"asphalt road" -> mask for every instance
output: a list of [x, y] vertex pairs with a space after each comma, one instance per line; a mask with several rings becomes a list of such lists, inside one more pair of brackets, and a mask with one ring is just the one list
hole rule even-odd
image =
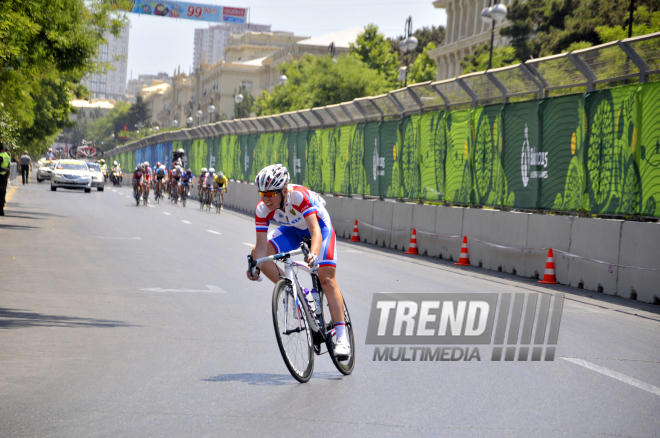
[[[245, 280], [246, 256], [255, 233], [252, 218], [237, 212], [203, 213], [193, 201], [186, 208], [165, 204], [136, 207], [127, 187], [88, 194], [59, 189], [56, 193], [34, 182], [13, 191], [5, 218], [0, 218], [0, 437], [165, 437], [321, 435], [326, 436], [388, 436], [645, 437], [660, 436], [660, 315], [658, 307], [558, 286], [543, 287], [534, 281], [474, 268], [459, 268], [448, 262], [340, 240], [338, 278], [354, 321], [357, 344], [356, 369], [350, 377], [340, 376], [326, 355], [317, 357], [312, 381], [300, 385], [289, 375], [276, 345], [270, 309], [272, 285]], [[566, 299], [555, 362], [490, 362], [488, 357], [469, 362], [373, 362], [374, 346], [364, 344], [372, 297], [375, 292], [566, 292]]]

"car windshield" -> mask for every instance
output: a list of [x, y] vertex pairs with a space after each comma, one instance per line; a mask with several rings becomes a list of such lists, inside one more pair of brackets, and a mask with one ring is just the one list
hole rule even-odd
[[72, 170], [79, 170], [83, 171], [87, 170], [87, 166], [85, 164], [81, 163], [64, 163], [60, 162], [57, 167], [57, 169]]
[[100, 172], [100, 166], [96, 163], [87, 163], [87, 167], [88, 166], [90, 171], [93, 171]]

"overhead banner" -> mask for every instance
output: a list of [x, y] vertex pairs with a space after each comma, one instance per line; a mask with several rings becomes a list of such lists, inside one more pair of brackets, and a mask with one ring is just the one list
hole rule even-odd
[[247, 9], [243, 8], [203, 4], [161, 0], [159, 1], [146, 1], [132, 0], [129, 12], [145, 15], [150, 15], [174, 18], [180, 18], [200, 21], [221, 22], [234, 23], [243, 24], [247, 22]]

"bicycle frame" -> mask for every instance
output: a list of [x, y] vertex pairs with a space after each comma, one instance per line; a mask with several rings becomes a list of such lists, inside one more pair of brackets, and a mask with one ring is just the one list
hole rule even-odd
[[[279, 276], [293, 286], [295, 290], [296, 308], [301, 308], [305, 310], [312, 331], [317, 332], [321, 331], [315, 316], [314, 316], [305, 301], [305, 306], [301, 306], [299, 298], [303, 296], [302, 288], [294, 271], [294, 267], [301, 269], [311, 275], [316, 275], [316, 268], [312, 269], [305, 264], [291, 260], [291, 256], [303, 254], [303, 249], [296, 249], [289, 252], [277, 254], [261, 258], [253, 261], [254, 267], [258, 267], [267, 262], [280, 262], [284, 264], [285, 269], [284, 276]], [[298, 317], [299, 327], [301, 324], [301, 318], [298, 313]], [[285, 325], [287, 322], [287, 314], [285, 314]], [[257, 281], [262, 281], [261, 278]]]

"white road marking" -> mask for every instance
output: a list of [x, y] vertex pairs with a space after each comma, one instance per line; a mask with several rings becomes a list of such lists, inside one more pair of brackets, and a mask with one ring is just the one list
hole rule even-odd
[[220, 235], [222, 233], [211, 230], [206, 230], [206, 231], [211, 233], [214, 234]]
[[128, 198], [133, 198], [130, 196], [125, 196]]
[[139, 237], [105, 237], [97, 236], [97, 238], [102, 239], [107, 239], [124, 240], [141, 240], [141, 238]]
[[172, 292], [177, 293], [228, 293], [220, 287], [213, 285], [205, 285], [210, 290], [197, 290], [181, 289], [183, 290], [175, 289], [149, 288], [145, 289], [139, 289], [142, 291], [164, 293]]
[[114, 192], [116, 192], [116, 190], [114, 189], [111, 190]]
[[184, 220], [182, 220], [182, 222], [187, 224], [191, 224], [191, 222]]
[[169, 215], [171, 214], [167, 212], [163, 212], [163, 214], [168, 215]]
[[660, 388], [614, 371], [588, 362], [581, 359], [562, 357], [565, 360], [576, 364], [600, 373], [636, 387], [660, 396]]
[[246, 243], [244, 242], [243, 244], [248, 246], [252, 247], [255, 245], [251, 243]]
[[152, 205], [148, 205], [148, 207], [152, 208], [156, 208]]
[[358, 254], [362, 253], [362, 251], [352, 250], [348, 250], [346, 251], [342, 251], [340, 252], [347, 253], [358, 253]]

